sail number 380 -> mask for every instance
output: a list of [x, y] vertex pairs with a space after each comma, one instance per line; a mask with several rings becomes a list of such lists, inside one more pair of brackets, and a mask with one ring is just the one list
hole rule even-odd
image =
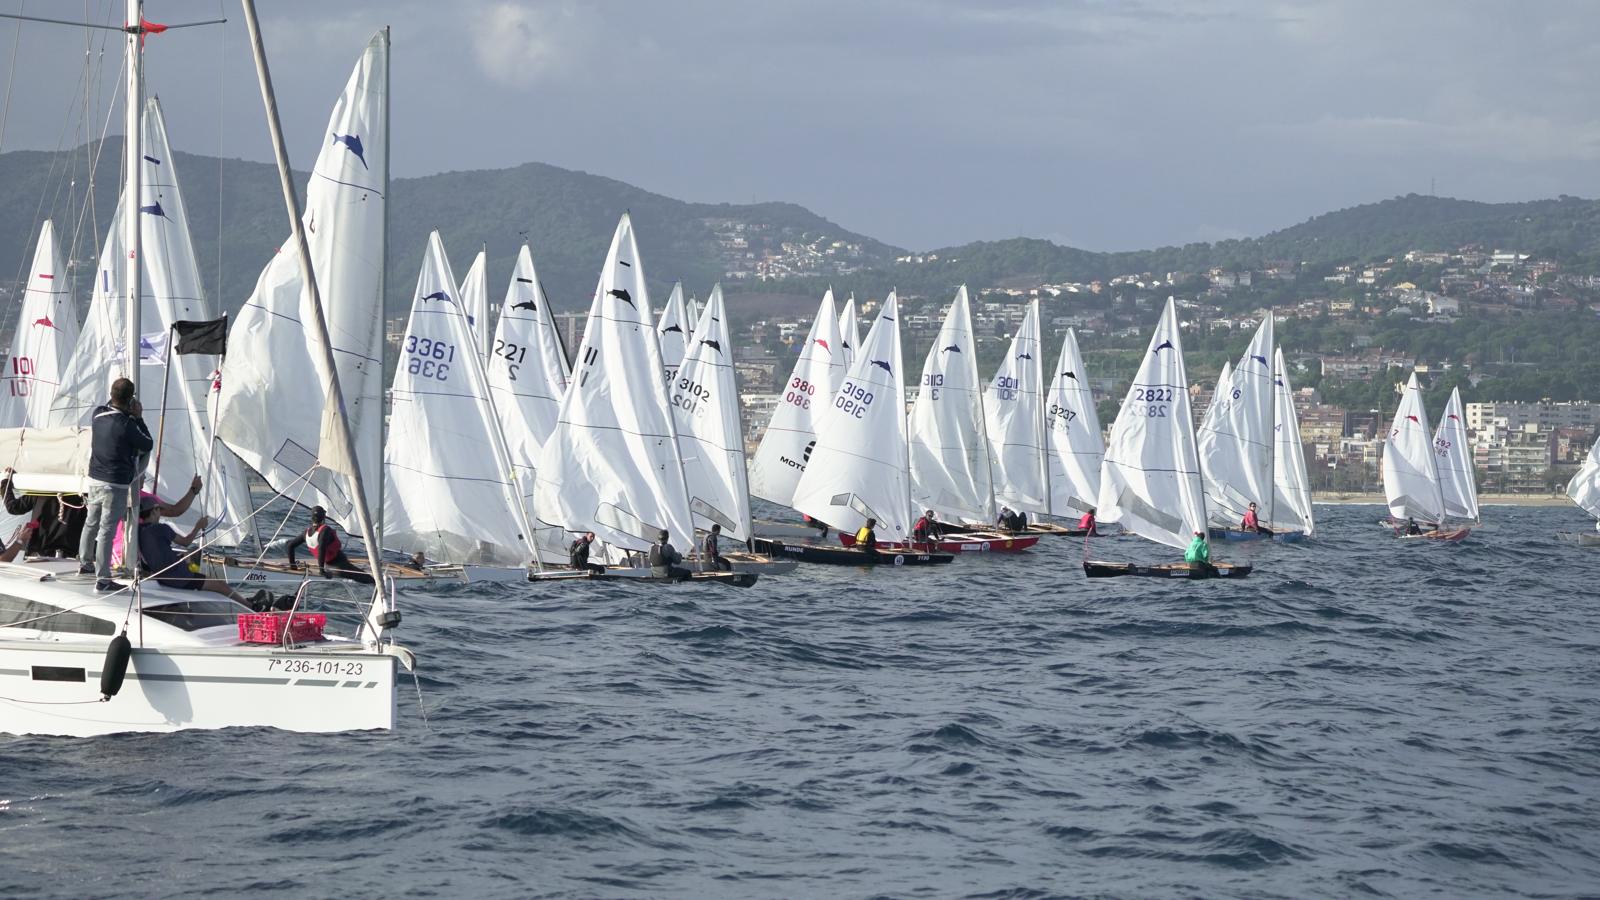
[[810, 409], [811, 399], [816, 393], [816, 386], [805, 379], [793, 377], [784, 398], [785, 402], [803, 409]]
[[443, 381], [448, 380], [450, 367], [455, 355], [455, 345], [409, 334], [405, 350], [409, 357], [406, 370], [411, 374]]
[[843, 384], [835, 398], [834, 406], [857, 419], [862, 418], [874, 399], [874, 393], [853, 382], [848, 381]]

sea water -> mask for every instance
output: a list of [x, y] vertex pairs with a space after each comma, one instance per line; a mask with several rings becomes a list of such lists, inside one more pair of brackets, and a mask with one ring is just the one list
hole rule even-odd
[[[0, 897], [79, 897], [261, 895], [350, 897], [723, 896], [1593, 896], [1600, 884], [1600, 551], [1554, 542], [1552, 531], [1591, 528], [1577, 509], [1487, 508], [1488, 526], [1459, 546], [1397, 540], [1374, 525], [1376, 507], [1318, 507], [1318, 537], [1301, 545], [1217, 543], [1214, 557], [1257, 564], [1247, 581], [1085, 580], [1083, 540], [1048, 537], [1026, 555], [965, 556], [949, 566], [915, 569], [806, 567], [745, 590], [716, 586], [651, 587], [611, 583], [446, 587], [402, 592], [404, 641], [418, 652], [425, 725], [407, 676], [396, 732], [310, 736], [255, 729], [74, 739], [0, 737]], [[1094, 557], [1162, 561], [1179, 555], [1133, 538], [1092, 542]]]

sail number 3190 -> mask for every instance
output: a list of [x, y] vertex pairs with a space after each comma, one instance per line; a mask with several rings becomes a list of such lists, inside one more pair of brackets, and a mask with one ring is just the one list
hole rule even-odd
[[874, 399], [874, 393], [853, 382], [848, 381], [843, 384], [835, 398], [834, 405], [839, 409], [857, 419], [862, 418]]

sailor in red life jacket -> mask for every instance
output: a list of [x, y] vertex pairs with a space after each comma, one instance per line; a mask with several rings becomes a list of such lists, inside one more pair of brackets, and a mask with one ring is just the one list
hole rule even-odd
[[1250, 502], [1241, 522], [1241, 530], [1245, 532], [1251, 532], [1268, 533], [1266, 529], [1260, 525], [1257, 512], [1257, 504], [1254, 502]]
[[325, 510], [319, 506], [312, 508], [311, 524], [299, 535], [289, 541], [285, 547], [291, 568], [297, 568], [294, 551], [302, 545], [310, 548], [318, 566], [319, 574], [324, 577], [339, 577], [363, 584], [374, 584], [372, 576], [357, 569], [344, 553], [336, 529], [327, 523]]
[[920, 544], [929, 544], [933, 541], [940, 540], [943, 536], [943, 530], [933, 510], [929, 509], [924, 514], [914, 525], [913, 532], [913, 542]]
[[1097, 522], [1096, 514], [1097, 512], [1096, 508], [1091, 508], [1079, 519], [1078, 528], [1084, 532], [1087, 536], [1097, 536], [1096, 526]]

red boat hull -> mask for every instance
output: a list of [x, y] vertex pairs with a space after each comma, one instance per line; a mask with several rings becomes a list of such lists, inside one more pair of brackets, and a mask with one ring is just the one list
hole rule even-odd
[[[952, 535], [935, 541], [910, 544], [902, 542], [880, 542], [877, 547], [884, 552], [925, 552], [957, 554], [975, 552], [1019, 552], [1033, 547], [1041, 538], [1037, 535], [1006, 535], [991, 533], [978, 533], [965, 535]], [[855, 546], [855, 534], [839, 533], [839, 539], [845, 547]]]

